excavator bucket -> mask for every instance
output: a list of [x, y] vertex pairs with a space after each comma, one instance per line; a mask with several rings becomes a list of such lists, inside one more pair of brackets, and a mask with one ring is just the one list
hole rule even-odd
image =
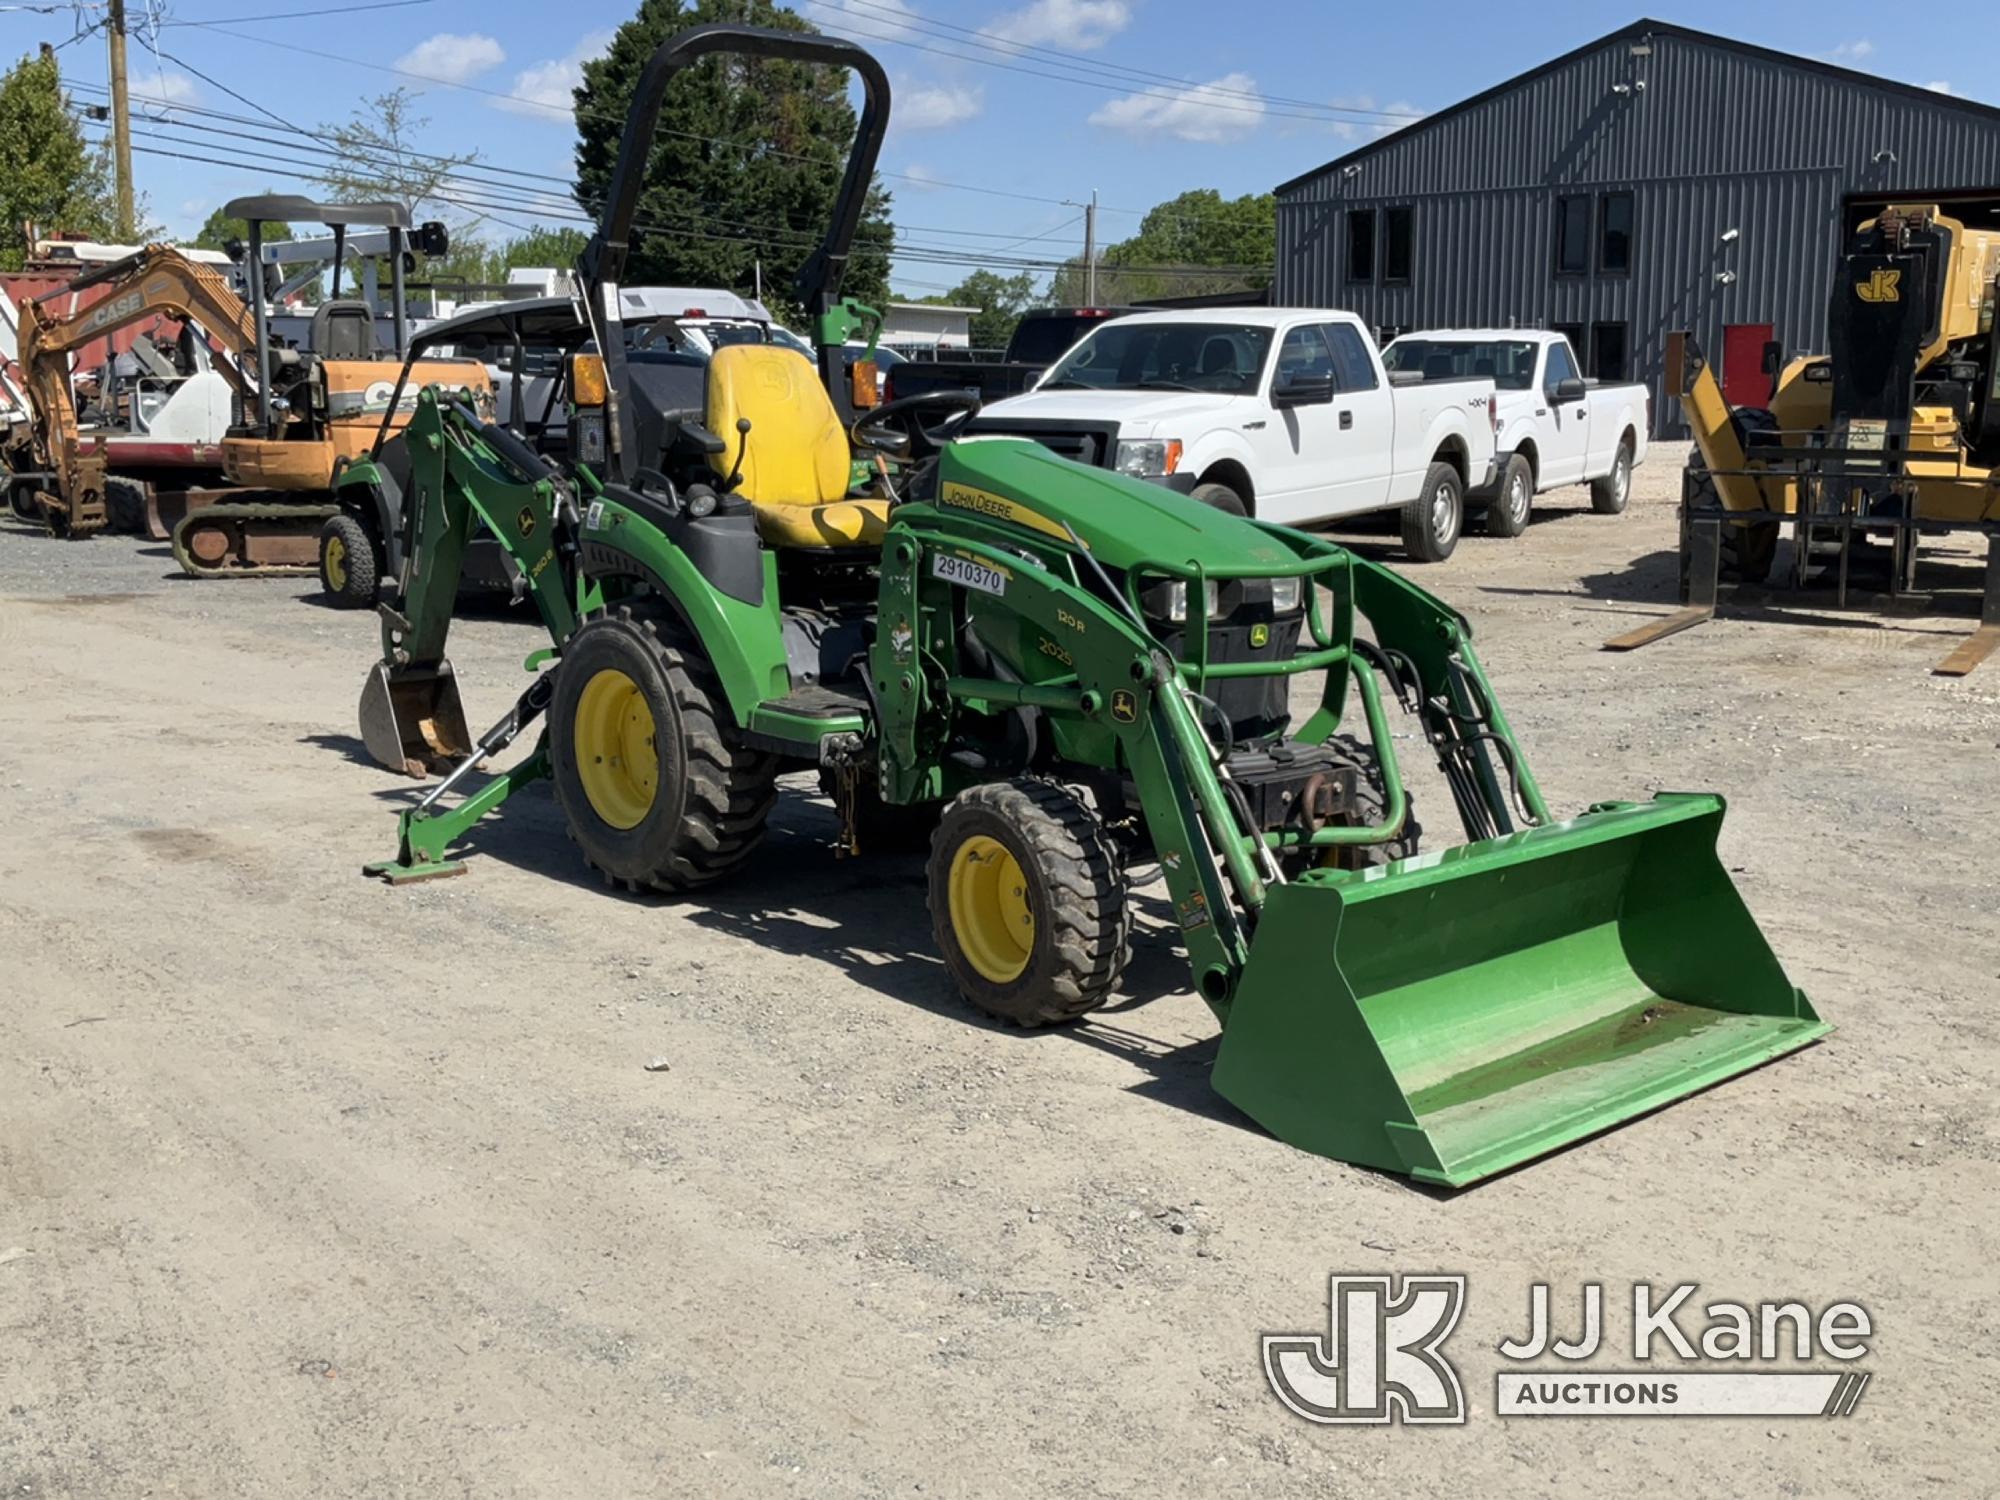
[[1715, 854], [1724, 803], [1711, 794], [1664, 794], [1649, 804], [1609, 804], [1577, 819], [1360, 872], [1315, 872], [1269, 892], [1242, 981], [1229, 1008], [1213, 1080], [1216, 1090], [1278, 1137], [1307, 1151], [1461, 1187], [1638, 1116], [1806, 1045], [1830, 1031], [1786, 976]]
[[475, 745], [468, 729], [455, 677], [449, 661], [440, 661], [433, 667], [392, 667], [380, 661], [371, 670], [360, 699], [359, 722], [362, 739], [371, 756], [386, 767], [420, 779], [442, 772], [472, 753]]

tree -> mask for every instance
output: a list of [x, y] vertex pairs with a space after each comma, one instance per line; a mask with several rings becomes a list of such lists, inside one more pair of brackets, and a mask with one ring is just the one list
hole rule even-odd
[[[1156, 206], [1143, 218], [1138, 234], [1104, 248], [1099, 260], [1097, 294], [1100, 304], [1123, 304], [1147, 299], [1261, 289], [1269, 284], [1275, 257], [1275, 200], [1273, 194], [1247, 195], [1227, 201], [1215, 189], [1194, 189]], [[1053, 301], [1076, 301], [1085, 295], [1086, 279], [1080, 258], [1058, 270], [1049, 295]]]
[[83, 136], [77, 114], [62, 88], [54, 54], [45, 49], [39, 56], [24, 58], [0, 80], [0, 269], [19, 269], [30, 250], [22, 231], [24, 222], [32, 221], [41, 233], [63, 232], [109, 238], [117, 219], [109, 163], [103, 147], [92, 148]]
[[1004, 349], [1009, 342], [1022, 313], [1035, 301], [1035, 280], [1031, 273], [1024, 272], [1011, 277], [1003, 277], [986, 269], [973, 272], [946, 294], [929, 300], [949, 305], [977, 307], [981, 310], [969, 317], [968, 342], [975, 349]]
[[400, 87], [365, 101], [346, 123], [323, 125], [319, 133], [337, 153], [336, 161], [321, 173], [331, 197], [342, 202], [394, 201], [403, 205], [413, 220], [444, 217], [444, 193], [456, 172], [479, 161], [479, 152], [450, 155], [426, 149], [437, 144], [429, 136], [430, 119], [413, 113], [414, 96]]
[[[760, 263], [766, 299], [788, 314], [801, 312], [789, 299], [792, 279], [824, 235], [857, 121], [846, 95], [846, 71], [777, 60], [725, 55], [707, 58], [678, 75], [669, 85], [638, 205], [628, 281], [751, 289]], [[662, 42], [695, 24], [724, 19], [802, 32], [813, 28], [770, 0], [642, 0], [637, 15], [621, 27], [604, 57], [584, 63], [582, 84], [576, 91], [576, 199], [594, 214], [603, 204], [640, 72]], [[893, 235], [887, 194], [872, 186], [841, 290], [864, 301], [885, 299]]]
[[564, 270], [572, 269], [589, 238], [584, 231], [570, 227], [541, 227], [508, 242], [496, 254], [492, 270], [497, 273], [493, 279], [503, 280], [505, 271], [518, 267], [543, 267]]
[[[232, 240], [247, 243], [248, 225], [245, 219], [226, 217], [223, 208], [219, 207], [212, 211], [192, 241], [194, 247], [219, 251], [223, 251]], [[262, 226], [261, 237], [264, 243], [275, 243], [293, 240], [294, 232], [289, 224], [278, 222], [267, 222]]]

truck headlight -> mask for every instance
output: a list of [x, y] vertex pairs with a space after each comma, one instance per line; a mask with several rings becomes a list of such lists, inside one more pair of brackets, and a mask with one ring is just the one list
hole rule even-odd
[[1271, 596], [1271, 606], [1274, 613], [1287, 613], [1298, 609], [1301, 597], [1301, 577], [1297, 575], [1272, 577], [1269, 581]]
[[1182, 443], [1178, 440], [1154, 440], [1119, 441], [1115, 446], [1113, 467], [1116, 471], [1135, 477], [1148, 478], [1168, 475], [1176, 472], [1182, 452]]
[[[1174, 581], [1168, 585], [1165, 591], [1166, 617], [1170, 623], [1183, 624], [1187, 618], [1187, 584], [1183, 581]], [[1220, 592], [1218, 582], [1209, 579], [1204, 586], [1204, 598], [1207, 618], [1212, 622], [1219, 612]]]

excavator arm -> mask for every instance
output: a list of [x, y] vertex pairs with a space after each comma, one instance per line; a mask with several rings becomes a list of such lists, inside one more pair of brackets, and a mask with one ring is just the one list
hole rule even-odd
[[[256, 396], [244, 364], [257, 347], [253, 314], [221, 275], [168, 246], [155, 244], [20, 306], [19, 359], [36, 419], [35, 459], [53, 473], [54, 490], [35, 495], [51, 531], [72, 536], [89, 535], [105, 526], [105, 456], [81, 451], [69, 360], [73, 350], [151, 316], [169, 316], [198, 323], [228, 356], [221, 363], [225, 377], [246, 399]], [[51, 317], [43, 308], [52, 298], [106, 284], [108, 295], [63, 317]]]

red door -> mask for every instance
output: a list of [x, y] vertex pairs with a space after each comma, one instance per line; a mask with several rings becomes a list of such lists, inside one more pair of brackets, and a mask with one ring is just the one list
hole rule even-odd
[[1765, 349], [1774, 337], [1774, 324], [1724, 324], [1721, 375], [1724, 398], [1730, 406], [1767, 409], [1775, 387], [1775, 374], [1765, 369]]

